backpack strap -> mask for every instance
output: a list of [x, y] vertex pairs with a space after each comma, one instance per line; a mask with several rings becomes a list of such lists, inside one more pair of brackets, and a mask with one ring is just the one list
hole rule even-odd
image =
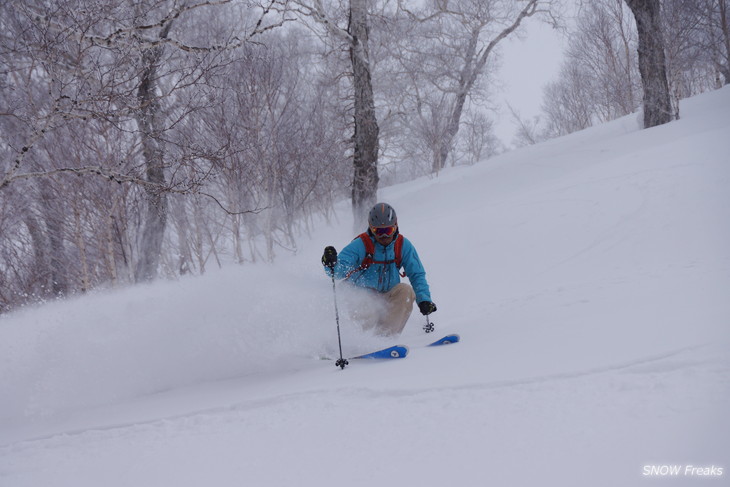
[[374, 251], [374, 245], [369, 235], [365, 232], [357, 236], [354, 240], [361, 239], [365, 247], [365, 256], [361, 264], [358, 268], [353, 269], [346, 274], [344, 278], [346, 280], [350, 278], [354, 273], [358, 272], [363, 271], [369, 267], [373, 263]]
[[[375, 261], [373, 260], [375, 248], [370, 236], [367, 232], [357, 235], [354, 240], [360, 237], [365, 247], [365, 256], [360, 266], [348, 272], [345, 276], [345, 280], [349, 279], [354, 273], [366, 270], [368, 268], [373, 264], [386, 264], [395, 263], [397, 269], [400, 270], [402, 263], [402, 248], [404, 239], [402, 235], [398, 234], [395, 241], [394, 251], [395, 253], [395, 260], [387, 261]], [[399, 272], [402, 277], [406, 276], [405, 272]]]
[[[402, 266], [402, 249], [403, 245], [404, 237], [399, 233], [396, 239], [394, 248], [395, 254], [395, 261], [396, 267], [399, 271]], [[405, 270], [400, 272], [401, 277], [406, 277]]]

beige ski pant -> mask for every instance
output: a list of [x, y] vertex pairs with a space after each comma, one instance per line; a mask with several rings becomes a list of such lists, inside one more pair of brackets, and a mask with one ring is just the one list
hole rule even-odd
[[351, 310], [351, 318], [367, 330], [374, 329], [377, 334], [385, 336], [391, 336], [400, 334], [404, 328], [411, 314], [415, 300], [415, 294], [412, 287], [405, 283], [400, 283], [385, 294], [370, 290], [366, 291], [372, 299], [363, 300]]

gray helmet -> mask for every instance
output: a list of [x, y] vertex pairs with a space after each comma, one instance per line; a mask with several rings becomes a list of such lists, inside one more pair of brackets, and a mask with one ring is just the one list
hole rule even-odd
[[396, 225], [397, 223], [397, 218], [395, 210], [387, 203], [378, 203], [370, 210], [368, 219], [369, 225], [373, 227], [382, 227]]

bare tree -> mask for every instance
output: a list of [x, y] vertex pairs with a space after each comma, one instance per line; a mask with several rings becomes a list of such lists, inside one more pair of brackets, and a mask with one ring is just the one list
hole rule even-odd
[[547, 137], [557, 137], [590, 127], [593, 123], [594, 111], [593, 91], [590, 82], [590, 78], [586, 76], [580, 66], [566, 61], [561, 67], [559, 80], [550, 83], [544, 88], [542, 110], [546, 115], [547, 125], [544, 130]]
[[[142, 69], [139, 76], [139, 83], [136, 94], [139, 108], [135, 116], [140, 133], [143, 155], [145, 162], [145, 179], [150, 185], [146, 186], [147, 202], [140, 246], [140, 255], [135, 271], [136, 282], [149, 281], [156, 278], [167, 221], [168, 200], [164, 189], [166, 185], [165, 166], [165, 156], [162, 135], [164, 129], [159, 96], [159, 66], [162, 59], [164, 44], [160, 44], [141, 51]], [[156, 40], [163, 41], [168, 37], [173, 22], [169, 21], [160, 29]]]
[[[638, 58], [639, 44], [636, 21], [624, 0], [595, 0], [582, 4], [559, 77], [546, 87], [543, 101], [544, 123], [539, 132], [548, 137], [558, 136], [630, 113], [638, 109], [643, 87]], [[669, 88], [672, 117], [679, 118], [679, 100], [712, 89], [716, 84], [716, 78], [722, 78], [714, 53], [723, 52], [721, 9], [715, 0], [698, 2], [694, 0], [661, 0], [661, 26], [663, 33], [667, 83]]]
[[434, 135], [432, 172], [436, 173], [444, 167], [456, 140], [469, 96], [475, 96], [475, 90], [481, 77], [485, 75], [489, 61], [494, 57], [495, 50], [500, 43], [519, 28], [523, 20], [538, 13], [548, 13], [549, 3], [536, 0], [528, 0], [521, 2], [493, 0], [485, 1], [470, 0], [461, 2], [427, 2], [423, 8], [409, 8], [405, 1], [399, 1], [399, 11], [403, 13], [412, 21], [420, 25], [421, 35], [411, 39], [406, 49], [408, 70], [421, 73], [435, 89], [434, 96], [427, 103], [423, 98], [416, 101], [417, 106], [429, 105], [431, 119], [440, 118], [440, 123], [432, 124]]
[[[0, 75], [0, 208], [22, 208], [16, 218], [5, 218], [0, 233], [0, 270], [4, 284], [2, 311], [25, 301], [82, 292], [100, 283], [150, 279], [155, 275], [162, 260], [167, 224], [168, 194], [199, 194], [212, 173], [210, 159], [223, 153], [226, 147], [209, 147], [204, 141], [180, 138], [180, 129], [209, 107], [216, 94], [215, 77], [230, 61], [229, 54], [245, 44], [253, 32], [265, 33], [275, 24], [231, 24], [228, 15], [210, 15], [222, 8], [246, 18], [242, 4], [224, 0], [133, 2], [126, 0], [90, 3], [73, 0], [48, 1], [19, 1], [6, 5], [0, 18], [0, 59], [4, 67]], [[190, 29], [191, 25], [212, 24], [215, 18], [224, 19], [213, 29]], [[180, 225], [174, 229], [185, 241], [185, 233]]]
[[631, 113], [638, 108], [640, 95], [640, 81], [637, 72], [638, 59], [636, 54], [637, 38], [630, 11], [621, 0], [598, 0], [590, 3], [582, 9], [577, 21], [577, 27], [567, 51], [567, 62], [575, 65], [582, 72], [591, 88], [595, 115], [600, 122], [611, 120]]
[[544, 140], [544, 136], [540, 129], [540, 117], [536, 116], [531, 120], [526, 120], [521, 116], [519, 112], [510, 105], [508, 105], [513, 121], [517, 128], [513, 144], [518, 148], [536, 144]]
[[664, 31], [667, 72], [674, 118], [679, 119], [679, 100], [711, 89], [715, 86], [717, 69], [711, 58], [709, 51], [702, 41], [706, 37], [702, 23], [704, 13], [700, 3], [693, 0], [663, 0], [662, 7], [662, 20]]
[[717, 80], [719, 84], [730, 84], [730, 0], [685, 0], [682, 4], [682, 10], [686, 16], [697, 18], [696, 28], [693, 37], [701, 48], [703, 57], [713, 65], [722, 78]]
[[637, 41], [635, 27], [630, 11], [621, 0], [595, 0], [582, 6], [576, 19], [576, 27], [569, 35], [570, 40], [559, 73], [559, 78], [546, 86], [544, 90], [543, 107], [544, 117], [543, 137], [553, 137], [563, 135], [586, 128], [595, 123], [608, 121], [629, 114], [638, 109], [641, 89], [636, 51]]
[[[349, 53], [351, 73], [354, 130], [352, 138], [353, 150], [352, 206], [355, 228], [362, 228], [366, 219], [367, 210], [376, 202], [378, 185], [379, 125], [376, 117], [369, 40], [370, 36], [368, 0], [349, 0], [346, 8], [333, 8], [328, 10], [321, 0], [293, 0], [289, 2], [283, 1], [285, 11], [290, 3], [305, 22], [314, 29], [323, 28], [326, 37], [337, 45], [345, 47]], [[347, 24], [346, 28], [339, 24], [346, 18]]]
[[713, 55], [717, 67], [723, 76], [725, 84], [730, 84], [730, 2], [727, 0], [717, 0], [711, 4], [713, 8], [712, 12], [716, 15], [711, 14], [711, 18], [716, 19], [714, 23], [714, 28], [717, 32], [715, 35], [718, 40], [710, 45], [717, 46], [713, 50]]
[[350, 0], [348, 33], [351, 39], [349, 48], [353, 74], [354, 102], [354, 151], [353, 160], [354, 170], [352, 196], [354, 223], [355, 228], [362, 228], [368, 210], [376, 203], [379, 178], [378, 173], [379, 128], [376, 116], [369, 53], [369, 26], [366, 0]]
[[[196, 45], [196, 30], [184, 27], [199, 20], [201, 11], [211, 8], [236, 8], [231, 0], [178, 2], [172, 0], [133, 2], [125, 0], [88, 5], [77, 0], [64, 0], [60, 2], [17, 2], [12, 5], [5, 23], [20, 39], [5, 36], [2, 43], [9, 48], [0, 53], [10, 61], [13, 86], [28, 91], [30, 103], [14, 98], [17, 109], [5, 115], [24, 132], [8, 145], [15, 153], [14, 162], [0, 170], [0, 189], [17, 180], [65, 173], [100, 176], [119, 182], [135, 184], [147, 194], [135, 272], [136, 281], [155, 278], [167, 222], [167, 193], [197, 191], [205, 175], [195, 171], [175, 170], [196, 157], [194, 145], [183, 151], [183, 158], [173, 162], [166, 155], [166, 141], [172, 128], [197, 108], [194, 104], [199, 98], [192, 93], [201, 86], [202, 74], [215, 69], [222, 53], [240, 47], [252, 36], [266, 31], [277, 24], [264, 25], [261, 19], [244, 35], [234, 36], [232, 32], [245, 30], [246, 26], [229, 27], [223, 34], [224, 43]], [[73, 120], [81, 122], [100, 121], [111, 126], [130, 144], [139, 144], [141, 149], [128, 164], [105, 166], [81, 160], [78, 166], [57, 164], [37, 166], [35, 171], [22, 171], [26, 160], [33, 155], [33, 148], [51, 133]]]
[[665, 57], [665, 48], [663, 36], [660, 9], [660, 0], [625, 0], [632, 11], [636, 21], [638, 36], [639, 69], [641, 76], [643, 89], [644, 127], [648, 128], [667, 123], [672, 120], [672, 112]]
[[[493, 123], [485, 114], [479, 111], [471, 111], [464, 116], [462, 121], [461, 136], [457, 145], [457, 153], [465, 160], [468, 165], [476, 164], [482, 160], [496, 155], [502, 150], [503, 146], [494, 134]], [[455, 163], [457, 158], [451, 158]]]

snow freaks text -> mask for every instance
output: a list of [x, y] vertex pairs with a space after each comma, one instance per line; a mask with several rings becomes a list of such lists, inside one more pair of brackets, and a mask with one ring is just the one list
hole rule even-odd
[[713, 465], [709, 466], [681, 465], [644, 465], [642, 475], [649, 477], [722, 477], [724, 473], [724, 467], [718, 467]]

